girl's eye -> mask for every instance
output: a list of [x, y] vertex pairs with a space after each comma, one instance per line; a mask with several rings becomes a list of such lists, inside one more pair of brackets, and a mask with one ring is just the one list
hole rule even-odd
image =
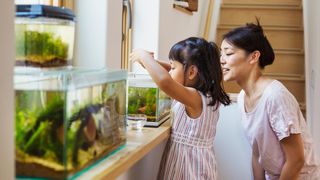
[[234, 53], [228, 53], [225, 55], [229, 56], [233, 54]]

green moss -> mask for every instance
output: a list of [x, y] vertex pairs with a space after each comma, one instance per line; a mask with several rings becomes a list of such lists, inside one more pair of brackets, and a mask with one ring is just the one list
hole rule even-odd
[[32, 31], [25, 31], [22, 33], [16, 33], [16, 56], [20, 59], [25, 58], [24, 60], [40, 61], [43, 60], [51, 60], [56, 58], [61, 59], [67, 59], [68, 53], [68, 44], [63, 42], [61, 38], [59, 37], [55, 37], [53, 33]]

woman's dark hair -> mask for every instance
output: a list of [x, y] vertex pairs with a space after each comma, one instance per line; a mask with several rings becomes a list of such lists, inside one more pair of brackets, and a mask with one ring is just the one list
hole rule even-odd
[[257, 24], [249, 23], [242, 27], [236, 28], [227, 33], [223, 35], [223, 39], [227, 41], [229, 43], [239, 48], [244, 50], [249, 53], [256, 51], [256, 50], [260, 52], [259, 65], [262, 69], [267, 65], [269, 65], [273, 63], [275, 57], [274, 52], [268, 40], [264, 34], [262, 27], [261, 27], [258, 18], [257, 20]]
[[220, 53], [218, 48], [216, 44], [212, 42], [209, 42], [202, 38], [192, 37], [186, 39], [175, 44], [171, 49], [169, 53], [169, 59], [180, 62], [184, 65], [184, 70], [186, 74], [187, 68], [194, 64], [198, 69], [198, 80], [192, 87], [200, 91], [203, 95], [211, 97], [212, 101], [207, 105], [218, 107], [219, 102], [225, 105], [229, 105], [231, 102], [229, 97], [223, 89], [222, 80], [223, 77], [220, 62]]

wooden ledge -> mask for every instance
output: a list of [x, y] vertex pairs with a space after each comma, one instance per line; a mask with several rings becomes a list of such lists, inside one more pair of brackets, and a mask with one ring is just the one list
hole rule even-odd
[[112, 155], [103, 160], [81, 175], [76, 179], [81, 179], [85, 180], [90, 179], [114, 179], [116, 178], [131, 167], [138, 161], [144, 157], [144, 156], [169, 137], [170, 133], [170, 128], [171, 128], [169, 120], [157, 128], [152, 128], [144, 127], [142, 131], [128, 130], [127, 135], [127, 142], [125, 146], [121, 149]]

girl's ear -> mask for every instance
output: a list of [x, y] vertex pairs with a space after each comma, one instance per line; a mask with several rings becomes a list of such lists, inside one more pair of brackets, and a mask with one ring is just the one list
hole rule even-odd
[[260, 54], [261, 56], [260, 51], [256, 51], [258, 50], [254, 51], [251, 53], [250, 54], [250, 58], [249, 63], [251, 64], [258, 63], [259, 62]]
[[193, 65], [192, 64], [189, 68], [188, 73], [188, 79], [191, 80], [195, 79], [196, 78], [198, 73], [198, 70], [197, 66]]

